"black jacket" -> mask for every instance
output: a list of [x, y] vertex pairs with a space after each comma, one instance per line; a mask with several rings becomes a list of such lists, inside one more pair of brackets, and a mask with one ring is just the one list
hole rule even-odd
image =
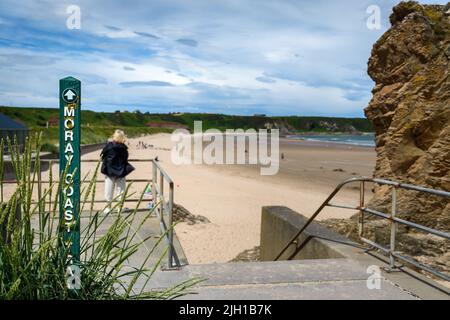
[[126, 176], [134, 170], [134, 167], [128, 163], [128, 149], [126, 145], [121, 143], [112, 142], [108, 142], [101, 152], [102, 162], [101, 172], [109, 177], [114, 177], [121, 178]]

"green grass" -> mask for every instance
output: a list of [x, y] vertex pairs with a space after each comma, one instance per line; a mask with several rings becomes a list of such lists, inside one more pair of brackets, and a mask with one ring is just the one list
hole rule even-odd
[[[307, 117], [294, 116], [278, 117], [248, 116], [241, 116], [217, 114], [186, 113], [180, 114], [155, 114], [136, 112], [124, 112], [116, 111], [111, 113], [105, 112], [96, 112], [88, 110], [81, 110], [82, 131], [81, 144], [88, 144], [105, 142], [116, 129], [123, 129], [129, 138], [162, 132], [171, 133], [172, 129], [158, 128], [150, 128], [145, 125], [150, 122], [172, 122], [187, 126], [192, 131], [194, 127], [194, 121], [202, 121], [203, 130], [214, 128], [223, 131], [227, 129], [263, 129], [267, 123], [289, 126], [300, 133], [311, 132], [327, 133], [336, 132], [348, 132], [353, 128], [361, 132], [373, 132], [373, 125], [365, 118]], [[59, 114], [59, 109], [45, 108], [28, 108], [0, 106], [0, 112], [27, 125], [33, 135], [36, 132], [42, 132], [43, 151], [56, 152], [59, 136], [59, 131], [57, 126], [46, 127], [48, 120], [52, 118], [57, 119]], [[337, 128], [331, 131], [330, 126]]]
[[[326, 122], [334, 124], [340, 129], [345, 130], [349, 125], [362, 132], [372, 132], [373, 128], [368, 119], [364, 118], [311, 117], [296, 116], [274, 117], [250, 116], [243, 116], [216, 114], [189, 113], [177, 114], [159, 114], [135, 112], [96, 112], [88, 110], [82, 110], [81, 115], [83, 129], [91, 127], [122, 128], [126, 131], [132, 132], [132, 128], [142, 128], [137, 131], [142, 132], [149, 128], [144, 128], [148, 122], [159, 122], [164, 121], [173, 122], [185, 125], [191, 129], [194, 127], [194, 121], [203, 121], [203, 129], [216, 128], [220, 130], [231, 129], [263, 129], [266, 123], [287, 123], [300, 132], [313, 131], [318, 129], [327, 130]], [[23, 122], [30, 128], [44, 128], [49, 118], [57, 118], [59, 110], [47, 108], [30, 108], [10, 107], [0, 106], [0, 112], [12, 118]]]
[[[40, 138], [35, 138], [35, 144], [27, 138], [24, 154], [20, 154], [17, 144], [8, 143], [11, 154], [13, 168], [18, 181], [13, 195], [8, 199], [1, 199], [0, 206], [0, 280], [0, 300], [11, 299], [85, 299], [93, 300], [106, 299], [171, 299], [184, 294], [200, 279], [190, 279], [165, 290], [147, 292], [136, 288], [135, 283], [139, 280], [148, 283], [165, 255], [160, 256], [154, 265], [148, 266], [150, 257], [155, 254], [155, 248], [163, 239], [164, 234], [145, 256], [139, 251], [141, 265], [127, 266], [129, 260], [138, 253], [138, 249], [143, 246], [148, 238], [140, 239], [139, 232], [145, 223], [154, 213], [150, 210], [145, 213], [137, 214], [138, 203], [135, 209], [128, 212], [122, 212], [125, 199], [129, 196], [129, 184], [125, 195], [112, 209], [118, 209], [119, 213], [104, 233], [98, 233], [103, 229], [107, 216], [93, 209], [96, 190], [95, 183], [98, 172], [98, 165], [91, 180], [83, 190], [80, 200], [81, 211], [89, 211], [88, 219], [83, 219], [81, 230], [80, 260], [76, 265], [81, 269], [79, 290], [69, 290], [67, 283], [67, 268], [69, 267], [68, 246], [62, 242], [64, 225], [60, 224], [58, 207], [59, 193], [65, 186], [56, 181], [54, 173], [50, 170], [48, 188], [36, 188], [39, 177], [36, 173], [40, 171]], [[3, 187], [3, 154], [0, 154], [0, 187]], [[39, 201], [36, 205], [32, 203], [32, 193], [37, 192]], [[56, 180], [65, 181], [67, 170]], [[0, 143], [0, 153], [3, 153], [3, 139]], [[48, 207], [44, 202], [52, 200], [52, 206]], [[21, 215], [17, 217], [16, 208], [20, 208]], [[33, 219], [38, 222], [38, 226], [34, 228]], [[36, 157], [32, 159], [32, 151], [36, 151]]]
[[[83, 125], [82, 127], [81, 144], [90, 144], [106, 142], [107, 139], [110, 138], [115, 129], [120, 127], [107, 127], [95, 126], [97, 127]], [[56, 153], [59, 151], [57, 147], [59, 140], [59, 127], [51, 127], [47, 128], [43, 127], [35, 127], [30, 130], [30, 135], [32, 136], [37, 133], [42, 133], [43, 148], [42, 151], [53, 151]], [[121, 127], [129, 138], [138, 137], [142, 135], [146, 135], [164, 132], [168, 133], [172, 130], [161, 128], [135, 127]]]

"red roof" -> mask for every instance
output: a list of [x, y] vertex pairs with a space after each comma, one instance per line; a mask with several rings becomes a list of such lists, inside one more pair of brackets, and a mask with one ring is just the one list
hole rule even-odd
[[59, 118], [57, 117], [50, 117], [48, 120], [49, 125], [59, 125]]

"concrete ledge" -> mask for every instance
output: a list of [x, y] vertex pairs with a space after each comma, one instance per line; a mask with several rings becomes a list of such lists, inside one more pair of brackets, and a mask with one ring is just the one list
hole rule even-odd
[[[261, 228], [261, 237], [260, 241], [261, 251], [261, 261], [272, 261], [297, 232], [305, 225], [308, 219], [300, 214], [286, 207], [274, 206], [262, 207]], [[306, 246], [298, 253], [294, 256], [293, 260], [314, 259], [325, 259], [348, 258], [348, 249], [334, 241], [338, 241], [351, 243], [347, 238], [314, 222], [303, 232], [299, 238], [297, 244], [292, 244], [279, 260], [285, 260], [295, 252], [299, 244], [309, 236], [321, 237], [333, 240], [329, 241], [316, 238], [312, 238]]]
[[[203, 265], [189, 265], [178, 271], [158, 271], [144, 289], [155, 290], [172, 287], [190, 278], [205, 279], [190, 290], [195, 293], [180, 298], [199, 300], [207, 299], [230, 300], [248, 300], [319, 299], [338, 299], [369, 300], [394, 299], [417, 299], [416, 297], [387, 281], [382, 279], [382, 290], [368, 290], [367, 285], [367, 276], [365, 268], [351, 260], [343, 259], [322, 259], [316, 260], [265, 262], [245, 262]], [[135, 289], [140, 290], [144, 283], [138, 281]]]
[[[100, 150], [105, 146], [106, 142], [105, 140], [105, 142], [93, 144], [81, 145], [80, 148], [80, 156], [98, 150]], [[42, 157], [39, 158], [47, 160], [52, 159], [59, 159], [59, 154], [49, 153], [40, 156]], [[100, 159], [100, 155], [99, 153], [99, 157]]]
[[[292, 244], [279, 260], [285, 260], [294, 253], [300, 243], [309, 236], [319, 236], [330, 240], [314, 238], [298, 253], [294, 256], [293, 260], [317, 259], [329, 259], [348, 260], [361, 266], [366, 270], [370, 266], [379, 266], [385, 279], [422, 299], [450, 299], [450, 291], [435, 281], [405, 266], [401, 267], [401, 272], [387, 272], [383, 269], [388, 266], [388, 258], [375, 252], [368, 252], [358, 247], [358, 245], [345, 237], [317, 223], [313, 222], [299, 238], [298, 244]], [[297, 212], [285, 207], [271, 206], [262, 208], [261, 235], [261, 261], [272, 261], [296, 233], [304, 226], [308, 219]], [[351, 245], [342, 244], [337, 242], [344, 242]]]
[[[101, 150], [105, 146], [106, 142], [102, 143], [84, 145], [80, 146], [80, 156], [94, 151]], [[5, 180], [11, 180], [16, 179], [11, 161], [9, 158], [4, 160], [4, 170], [5, 177], [4, 175]], [[40, 160], [48, 160], [59, 159], [59, 154], [52, 153], [48, 152], [42, 152], [40, 156]], [[41, 171], [47, 171], [49, 168], [49, 162], [41, 162]], [[34, 165], [33, 159], [31, 165], [33, 171]], [[99, 154], [99, 160], [100, 158], [100, 152]]]

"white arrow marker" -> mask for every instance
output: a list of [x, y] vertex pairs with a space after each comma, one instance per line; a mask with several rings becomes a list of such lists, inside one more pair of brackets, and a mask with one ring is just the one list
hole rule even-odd
[[73, 99], [75, 95], [76, 97], [76, 94], [72, 91], [69, 89], [64, 96], [67, 97], [68, 101], [74, 100]]

